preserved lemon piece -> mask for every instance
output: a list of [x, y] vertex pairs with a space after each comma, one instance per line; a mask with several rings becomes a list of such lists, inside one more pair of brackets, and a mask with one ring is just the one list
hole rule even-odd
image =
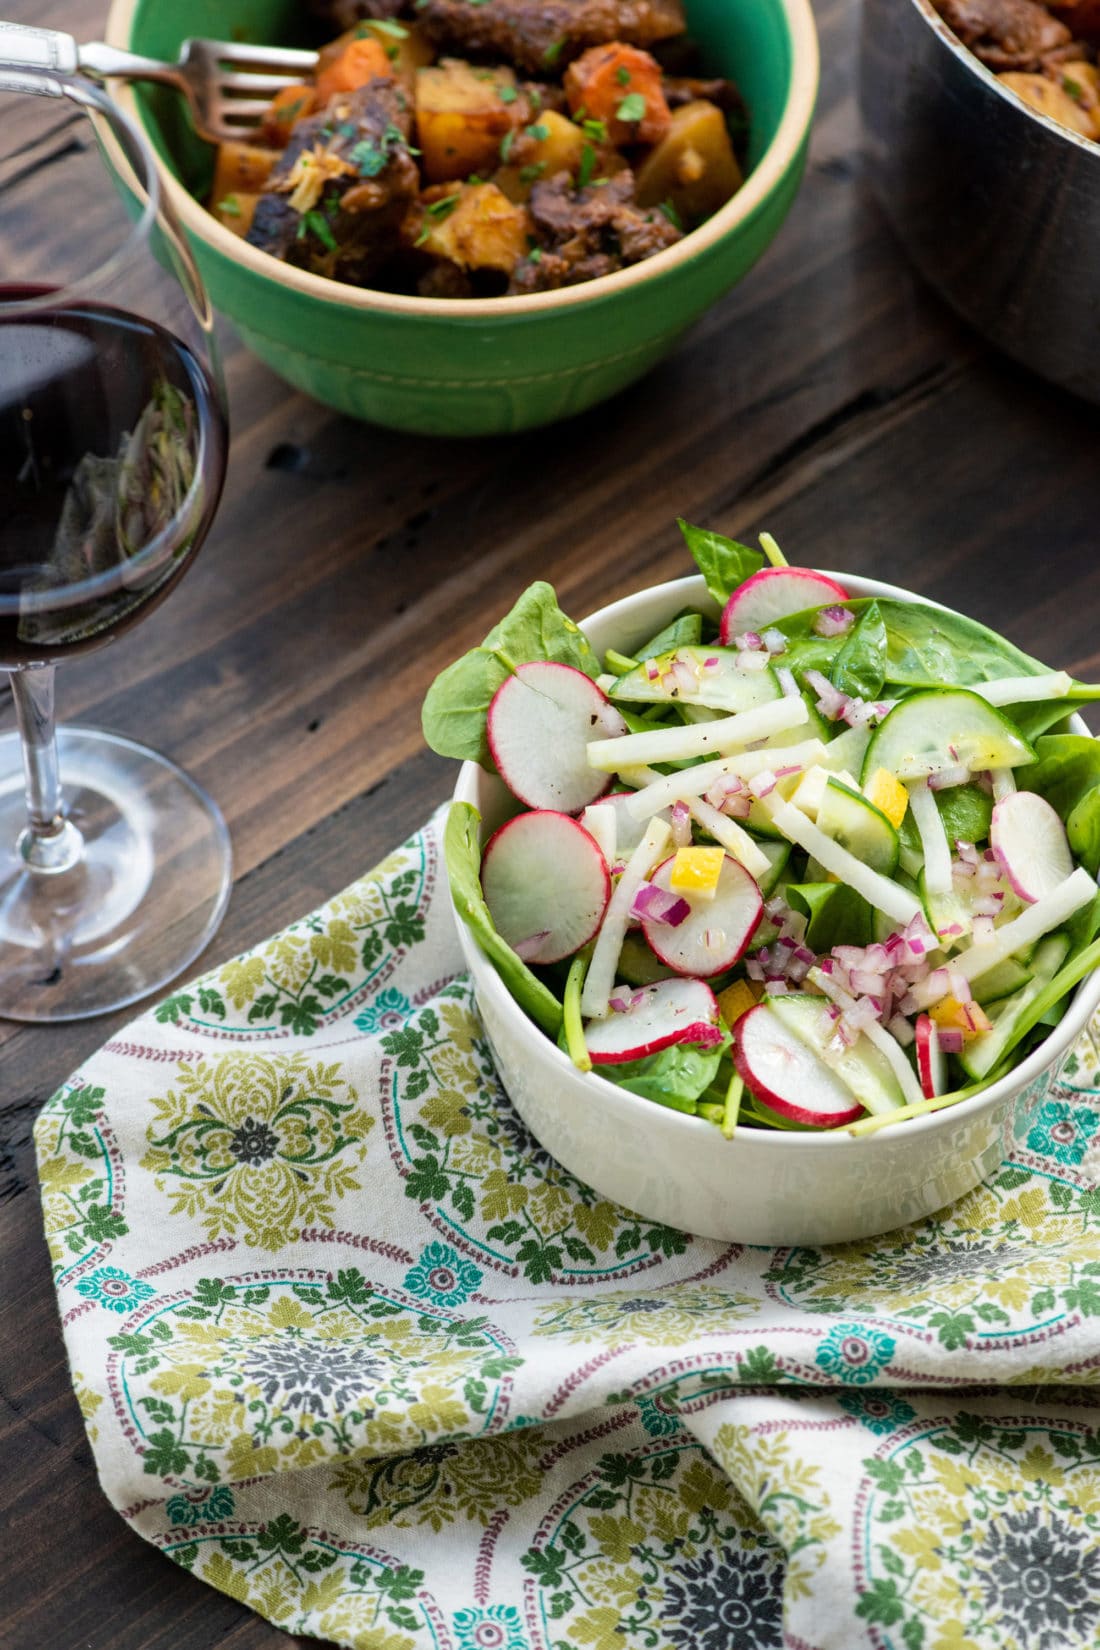
[[720, 847], [685, 847], [677, 850], [671, 868], [669, 886], [671, 891], [682, 894], [690, 894], [702, 899], [714, 899], [725, 858], [725, 850]]
[[900, 827], [908, 806], [908, 793], [904, 785], [887, 769], [878, 767], [863, 790], [868, 801], [886, 815], [896, 830]]

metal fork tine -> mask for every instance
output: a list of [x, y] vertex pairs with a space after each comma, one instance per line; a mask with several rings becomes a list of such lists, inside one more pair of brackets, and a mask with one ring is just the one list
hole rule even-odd
[[196, 39], [185, 43], [185, 49], [195, 47], [219, 63], [234, 64], [258, 64], [272, 68], [279, 67], [291, 72], [307, 72], [316, 66], [317, 52], [272, 46], [255, 46], [204, 39]]
[[228, 74], [220, 77], [218, 87], [221, 92], [262, 95], [272, 96], [276, 92], [286, 87], [300, 84], [292, 77], [283, 75], [239, 74]]
[[255, 126], [267, 110], [270, 104], [263, 101], [227, 100], [218, 108], [218, 117], [223, 125], [232, 125], [237, 128]]

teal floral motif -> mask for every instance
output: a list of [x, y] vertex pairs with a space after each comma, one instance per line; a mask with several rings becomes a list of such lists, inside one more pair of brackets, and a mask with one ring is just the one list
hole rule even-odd
[[1027, 1137], [1027, 1146], [1030, 1151], [1051, 1157], [1059, 1164], [1076, 1167], [1083, 1161], [1092, 1139], [1100, 1125], [1100, 1114], [1078, 1102], [1050, 1099], [1043, 1103], [1035, 1117]]
[[115, 1267], [100, 1267], [76, 1284], [77, 1293], [114, 1312], [121, 1314], [131, 1311], [154, 1296], [156, 1292], [152, 1286]]
[[862, 1385], [873, 1381], [888, 1365], [895, 1351], [896, 1342], [880, 1331], [869, 1329], [858, 1323], [839, 1323], [833, 1327], [815, 1352], [815, 1364], [827, 1374], [847, 1384]]
[[877, 1436], [884, 1436], [909, 1423], [915, 1418], [915, 1411], [907, 1402], [884, 1392], [844, 1393], [838, 1399], [840, 1408], [857, 1419], [870, 1431]]
[[403, 1286], [412, 1295], [430, 1300], [433, 1304], [442, 1307], [455, 1307], [465, 1302], [481, 1283], [483, 1275], [480, 1269], [471, 1263], [460, 1259], [453, 1249], [441, 1243], [433, 1242], [424, 1249], [417, 1264], [406, 1273]]
[[34, 1128], [44, 1223], [56, 1282], [101, 1251], [101, 1259], [113, 1240], [125, 1235], [129, 1229], [122, 1210], [122, 1183], [110, 1150], [104, 1088], [76, 1081], [60, 1088], [40, 1114]]
[[454, 1627], [456, 1637], [456, 1650], [527, 1650], [528, 1642], [518, 1610], [514, 1606], [497, 1605], [482, 1609], [468, 1609], [455, 1612]]
[[399, 1028], [411, 1011], [411, 1001], [402, 993], [394, 988], [389, 988], [380, 992], [356, 1017], [354, 1023], [357, 1029], [367, 1034], [374, 1034], [380, 1031], [391, 1031]]
[[199, 1488], [171, 1497], [166, 1504], [166, 1513], [171, 1524], [177, 1526], [193, 1526], [218, 1522], [232, 1516], [235, 1510], [234, 1496], [228, 1485], [220, 1484], [210, 1488]]
[[640, 1396], [637, 1400], [639, 1417], [647, 1434], [654, 1437], [674, 1435], [682, 1429], [676, 1416], [650, 1396]]

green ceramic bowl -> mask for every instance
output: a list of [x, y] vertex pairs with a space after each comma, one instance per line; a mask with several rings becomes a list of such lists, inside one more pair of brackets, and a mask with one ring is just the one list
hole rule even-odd
[[[209, 187], [213, 152], [192, 133], [180, 98], [163, 88], [114, 86], [119, 102], [139, 119], [156, 149], [170, 194], [193, 246], [214, 304], [232, 322], [248, 347], [292, 384], [347, 414], [422, 434], [479, 436], [537, 426], [580, 412], [617, 392], [650, 369], [709, 305], [743, 276], [773, 239], [793, 201], [803, 170], [818, 79], [817, 41], [809, 0], [686, 0], [689, 23], [711, 70], [737, 79], [752, 114], [751, 170], [741, 191], [702, 227], [645, 263], [560, 292], [475, 301], [424, 299], [358, 289], [292, 268], [241, 242], [200, 205]], [[106, 40], [147, 55], [173, 59], [185, 35], [294, 44], [303, 42], [306, 0], [192, 0], [172, 6], [160, 0], [113, 0]]]

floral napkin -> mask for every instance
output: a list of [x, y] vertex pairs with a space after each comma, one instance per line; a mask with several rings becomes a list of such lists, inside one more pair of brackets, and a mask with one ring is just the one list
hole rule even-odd
[[36, 1127], [44, 1210], [73, 1379], [106, 1493], [132, 1527], [176, 1562], [284, 1628], [367, 1650], [966, 1650], [1057, 1650], [1100, 1643], [1100, 1282], [1100, 1061], [1096, 1030], [1084, 1037], [994, 1179], [939, 1217], [883, 1238], [824, 1250], [751, 1248], [695, 1239], [630, 1215], [566, 1174], [533, 1142], [498, 1084], [458, 955], [435, 822], [326, 907], [161, 1003], [109, 1043], [49, 1102]]

